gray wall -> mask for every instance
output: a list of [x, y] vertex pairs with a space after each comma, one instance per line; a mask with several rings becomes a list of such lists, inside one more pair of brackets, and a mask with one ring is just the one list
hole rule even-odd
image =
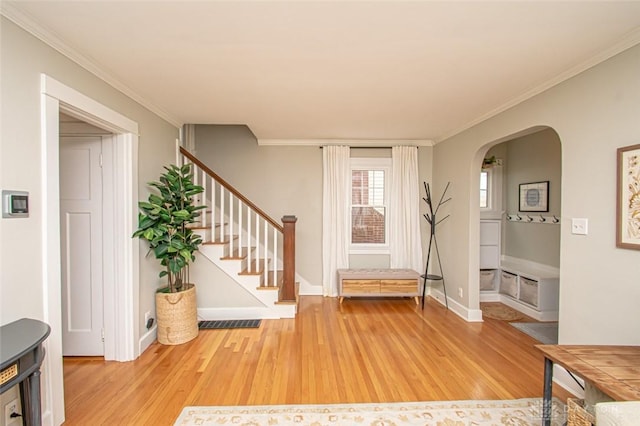
[[[637, 71], [640, 67], [640, 46], [635, 46], [586, 71], [436, 145], [434, 151], [434, 179], [437, 183], [452, 181], [455, 189], [452, 207], [455, 213], [442, 228], [438, 241], [444, 258], [452, 259], [446, 268], [447, 283], [467, 290], [464, 298], [454, 297], [466, 309], [473, 312], [479, 308], [479, 269], [478, 262], [479, 240], [479, 209], [476, 202], [481, 160], [490, 146], [545, 127], [551, 127], [559, 136], [562, 152], [560, 254], [560, 282], [559, 341], [563, 344], [640, 344], [640, 317], [637, 313], [637, 302], [640, 298], [640, 252], [615, 248], [616, 213], [616, 148], [638, 143], [640, 132], [637, 116], [640, 106], [640, 82]], [[571, 218], [588, 218], [589, 234], [585, 236], [571, 234]]]
[[[297, 272], [310, 285], [301, 287], [301, 291], [313, 294], [321, 294], [322, 278], [322, 150], [317, 146], [259, 146], [255, 137], [247, 127], [238, 125], [196, 125], [195, 137], [196, 143], [196, 155], [215, 172], [255, 203], [276, 220], [287, 214], [295, 214], [298, 219], [296, 227], [296, 260]], [[352, 267], [388, 267], [389, 255], [351, 255], [350, 260]], [[420, 147], [418, 152], [420, 180], [431, 182], [432, 147]], [[353, 150], [351, 156], [368, 157], [387, 157], [391, 154], [389, 149]], [[427, 232], [426, 224], [423, 223], [423, 236]], [[423, 240], [424, 251], [428, 242]]]
[[318, 147], [258, 146], [256, 138], [246, 126], [224, 125], [197, 125], [195, 131], [196, 155], [214, 171], [267, 213], [278, 222], [285, 215], [295, 215], [298, 219], [296, 226], [296, 259], [297, 273], [312, 286], [321, 286], [322, 200], [322, 152]]
[[[46, 259], [42, 259], [43, 247], [43, 181], [41, 161], [41, 105], [40, 84], [41, 72], [131, 119], [139, 124], [138, 166], [139, 194], [141, 198], [147, 198], [148, 190], [145, 182], [156, 179], [163, 165], [175, 161], [175, 140], [178, 136], [178, 129], [15, 25], [2, 16], [0, 24], [0, 72], [2, 76], [0, 83], [1, 96], [0, 185], [2, 189], [18, 189], [30, 192], [30, 217], [24, 219], [0, 220], [0, 324], [5, 324], [23, 317], [44, 319], [49, 285], [43, 276]], [[146, 256], [147, 249], [140, 244], [140, 279], [139, 298], [132, 303], [140, 305], [140, 315], [134, 335], [138, 339], [145, 331], [143, 316], [145, 311], [154, 309], [154, 295], [160, 281], [158, 277], [159, 268], [156, 260]], [[51, 362], [59, 371], [43, 371], [44, 412], [50, 417], [54, 408], [47, 405], [47, 386], [51, 384], [51, 375], [61, 374], [61, 358]], [[53, 335], [46, 343], [59, 350], [62, 341], [53, 342]], [[61, 422], [62, 412], [57, 412], [53, 422]], [[62, 388], [51, 390], [56, 395], [62, 395]], [[49, 350], [47, 357], [57, 356], [55, 351]], [[131, 211], [131, 218], [135, 218], [137, 212]]]
[[[490, 151], [489, 156], [496, 152], [498, 147], [504, 147], [503, 183], [506, 202], [505, 207], [507, 214], [514, 214], [518, 212], [519, 206], [519, 184], [542, 181], [549, 181], [549, 213], [521, 213], [521, 216], [528, 214], [532, 216], [540, 214], [544, 216], [561, 216], [561, 147], [557, 134], [551, 129], [546, 129], [541, 131], [506, 142], [497, 146]], [[524, 259], [551, 266], [559, 267], [560, 255], [560, 226], [556, 225], [522, 222], [505, 221], [504, 228], [504, 240], [502, 248], [502, 253], [507, 256]]]

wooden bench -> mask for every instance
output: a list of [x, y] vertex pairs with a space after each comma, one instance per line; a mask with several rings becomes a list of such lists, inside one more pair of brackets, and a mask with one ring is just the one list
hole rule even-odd
[[420, 276], [418, 272], [410, 269], [338, 269], [339, 293], [339, 301], [341, 304], [345, 297], [414, 297], [417, 305], [419, 302], [419, 284]]

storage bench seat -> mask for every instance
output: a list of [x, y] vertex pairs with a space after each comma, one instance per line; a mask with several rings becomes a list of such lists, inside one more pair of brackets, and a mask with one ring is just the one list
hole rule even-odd
[[339, 293], [339, 301], [341, 304], [345, 297], [414, 297], [417, 305], [419, 302], [419, 273], [410, 269], [338, 269]]

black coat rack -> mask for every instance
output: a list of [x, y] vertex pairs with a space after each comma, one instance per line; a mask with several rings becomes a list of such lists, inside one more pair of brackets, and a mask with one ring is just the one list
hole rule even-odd
[[[437, 205], [434, 210], [430, 188], [428, 183], [424, 182], [424, 185], [427, 196], [422, 199], [427, 203], [428, 211], [424, 216], [430, 226], [430, 237], [427, 257], [424, 275], [420, 276], [423, 278], [422, 305], [422, 309], [424, 309], [424, 301], [426, 290], [427, 281], [442, 281], [444, 291], [446, 308], [448, 309], [448, 302], [444, 277], [435, 232], [436, 226], [450, 216], [448, 215], [437, 221], [437, 214], [440, 207], [447, 202], [451, 200], [451, 198], [444, 199], [446, 193], [451, 182], [448, 182]], [[436, 257], [437, 257], [440, 275], [428, 274], [432, 245], [435, 249]]]

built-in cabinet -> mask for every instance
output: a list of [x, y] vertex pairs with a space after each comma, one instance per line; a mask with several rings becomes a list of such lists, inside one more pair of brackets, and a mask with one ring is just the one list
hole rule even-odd
[[501, 256], [501, 220], [480, 220], [480, 301], [499, 301], [539, 321], [557, 321], [558, 315], [559, 272], [557, 268], [550, 267], [525, 260]]
[[487, 292], [495, 292], [497, 289], [501, 255], [501, 220], [480, 220], [480, 290]]
[[548, 267], [517, 259], [511, 259], [501, 261], [499, 287], [500, 301], [505, 304], [526, 314], [540, 321], [558, 321], [559, 294], [559, 283], [558, 272], [556, 268]]
[[501, 244], [501, 220], [480, 220], [480, 269], [498, 269], [500, 266]]

